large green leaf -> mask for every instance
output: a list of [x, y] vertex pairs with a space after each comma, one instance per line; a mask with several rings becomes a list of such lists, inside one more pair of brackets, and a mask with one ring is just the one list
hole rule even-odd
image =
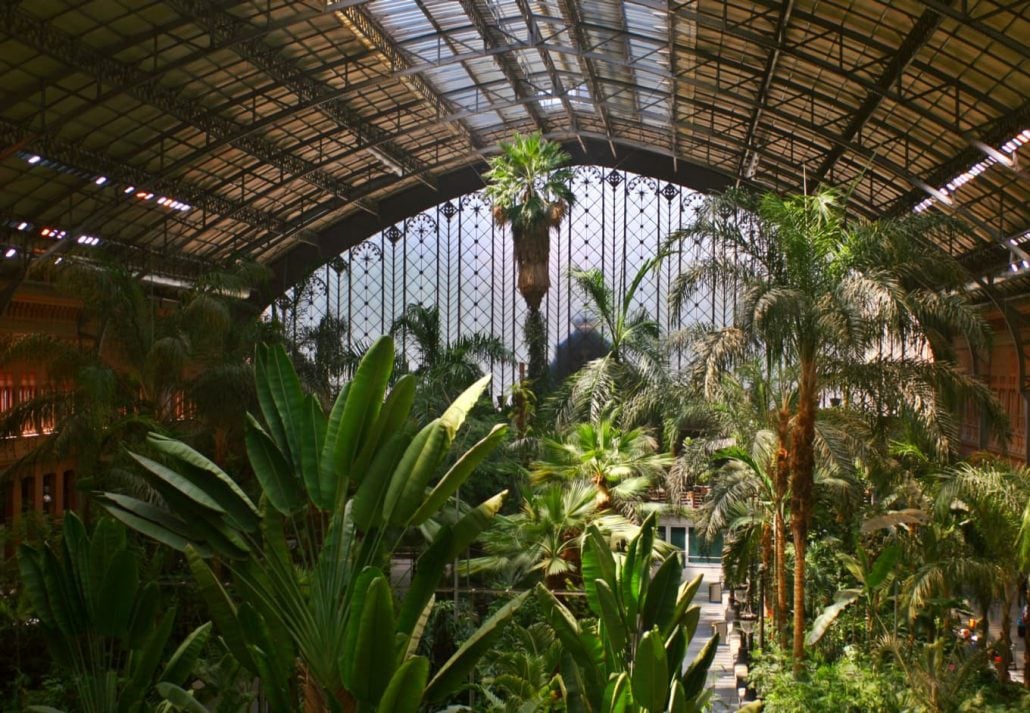
[[630, 682], [634, 700], [651, 713], [663, 713], [669, 690], [669, 674], [663, 637], [656, 627], [644, 633], [637, 646]]
[[627, 625], [614, 593], [605, 580], [596, 580], [595, 585], [601, 612], [600, 620], [604, 625], [605, 638], [609, 641], [616, 652], [621, 652], [626, 645], [628, 633]]
[[117, 553], [111, 562], [99, 588], [97, 600], [103, 603], [94, 613], [94, 624], [98, 633], [120, 638], [128, 633], [131, 616], [139, 585], [138, 560], [133, 552], [123, 549]]
[[352, 508], [353, 518], [358, 527], [364, 530], [381, 525], [384, 521], [384, 505], [387, 491], [396, 472], [407, 447], [411, 444], [412, 439], [406, 431], [400, 431], [390, 435], [385, 445], [376, 454], [368, 470], [367, 476], [362, 479], [350, 504]]
[[360, 450], [355, 457], [349, 474], [352, 481], [360, 484], [368, 467], [384, 440], [392, 434], [407, 429], [410, 415], [417, 389], [417, 379], [414, 374], [405, 374], [395, 383], [384, 403], [377, 419], [367, 437], [363, 436]]
[[131, 653], [128, 664], [128, 680], [120, 696], [119, 712], [129, 713], [138, 709], [139, 703], [148, 693], [171, 633], [175, 616], [174, 607], [162, 615], [158, 623], [152, 629], [140, 648]]
[[[108, 513], [122, 523], [143, 535], [183, 553], [191, 544], [206, 557], [211, 555], [211, 549], [200, 542], [200, 535], [185, 536], [165, 526], [173, 516], [148, 503], [132, 498], [111, 493], [105, 493], [100, 497], [101, 503]], [[141, 516], [140, 512], [147, 512], [151, 518]]]
[[491, 379], [491, 375], [488, 374], [479, 379], [464, 391], [445, 411], [440, 420], [447, 431], [450, 440], [453, 440], [457, 432], [461, 427], [469, 413], [481, 397]]
[[319, 508], [327, 511], [332, 509], [335, 502], [333, 494], [322, 491], [319, 467], [319, 457], [324, 445], [326, 427], [326, 418], [317, 399], [312, 394], [305, 394], [303, 401], [303, 406], [295, 422], [296, 431], [291, 442], [291, 448], [294, 467], [300, 474], [311, 501]]
[[50, 627], [56, 626], [55, 618], [53, 614], [42, 571], [41, 555], [34, 549], [22, 543], [18, 549], [18, 558], [19, 572], [23, 588], [27, 594], [33, 611], [43, 624]]
[[867, 592], [872, 592], [877, 589], [885, 582], [899, 560], [903, 553], [900, 543], [894, 542], [884, 548], [874, 562], [866, 578], [865, 585]]
[[677, 591], [682, 575], [682, 567], [678, 554], [674, 553], [668, 556], [658, 569], [652, 578], [647, 590], [641, 612], [641, 627], [646, 631], [656, 625], [665, 636], [669, 635], [676, 608], [677, 598]]
[[250, 655], [246, 639], [238, 620], [236, 607], [210, 568], [194, 548], [188, 547], [186, 551], [187, 561], [198, 587], [199, 592], [207, 607], [207, 611], [224, 642], [235, 658], [251, 672], [257, 674], [258, 672]]
[[417, 713], [420, 707], [428, 677], [429, 660], [422, 656], [417, 656], [407, 660], [398, 667], [390, 681], [379, 703], [377, 710], [392, 713]]
[[820, 640], [841, 612], [860, 598], [862, 593], [861, 589], [845, 589], [836, 593], [833, 603], [824, 608], [814, 621], [811, 629], [807, 635], [805, 641], [807, 646], [812, 646]]
[[[426, 496], [425, 490], [431, 478], [436, 471], [451, 444], [447, 431], [441, 420], [437, 419], [424, 428], [425, 438], [420, 442], [421, 433], [414, 439], [402, 458], [395, 471], [388, 488], [384, 505], [384, 514], [388, 523], [394, 525], [406, 525]], [[416, 444], [420, 445], [416, 451]]]
[[581, 556], [582, 562], [583, 582], [589, 607], [595, 614], [600, 615], [600, 606], [596, 591], [596, 580], [604, 580], [615, 591], [618, 586], [616, 578], [616, 564], [610, 548], [600, 531], [595, 525], [591, 524], [587, 529]]
[[488, 435], [479, 441], [461, 456], [439, 481], [409, 520], [411, 525], [418, 526], [434, 515], [468, 478], [472, 473], [496, 448], [505, 437], [508, 431], [507, 424], [499, 424], [494, 426]]
[[516, 596], [500, 608], [491, 616], [465, 641], [461, 645], [451, 658], [441, 666], [427, 686], [425, 692], [425, 700], [430, 703], [438, 703], [443, 700], [459, 687], [465, 683], [468, 675], [483, 654], [487, 651], [500, 635], [514, 613], [530, 595], [530, 590]]
[[361, 613], [358, 635], [354, 652], [353, 669], [349, 689], [359, 701], [372, 706], [379, 700], [393, 676], [395, 661], [394, 638], [394, 617], [391, 591], [385, 577], [381, 575], [372, 579], [367, 590]]
[[624, 713], [629, 707], [631, 703], [629, 677], [626, 672], [622, 672], [617, 675], [612, 677], [609, 681], [605, 691], [603, 710], [607, 713]]
[[350, 469], [358, 452], [363, 436], [367, 436], [378, 418], [394, 364], [394, 343], [392, 337], [384, 336], [375, 342], [362, 358], [348, 387], [347, 397], [331, 442], [327, 440], [322, 456], [322, 477], [326, 488], [334, 491], [335, 477], [351, 478]]
[[[235, 521], [236, 526], [248, 532], [257, 529], [258, 519], [257, 508], [235, 481], [218, 466], [200, 453], [180, 441], [155, 433], [149, 433], [147, 443], [156, 450], [181, 462], [190, 468], [184, 468], [181, 474], [203, 484], [206, 490]], [[191, 473], [190, 469], [200, 472]]]
[[274, 508], [284, 515], [289, 515], [300, 509], [305, 502], [299, 480], [289, 464], [270, 437], [252, 415], [248, 413], [245, 435], [245, 442], [249, 461], [265, 496]]
[[198, 505], [220, 514], [224, 515], [225, 511], [213, 496], [202, 486], [161, 464], [143, 456], [131, 452], [128, 454], [152, 476], [181, 494]]
[[[340, 663], [341, 678], [345, 687], [349, 689], [355, 684], [355, 671], [362, 653], [358, 647], [358, 640], [360, 634], [364, 607], [367, 595], [373, 581], [384, 578], [383, 573], [376, 567], [365, 567], [351, 583], [348, 592], [347, 618], [344, 637], [343, 657]], [[391, 626], [390, 631], [382, 634], [391, 638], [395, 628]]]
[[698, 574], [690, 581], [680, 585], [677, 596], [676, 605], [672, 618], [672, 626], [679, 626], [690, 607], [695, 596], [703, 580], [703, 574]]
[[275, 376], [276, 365], [269, 346], [260, 344], [255, 348], [255, 383], [259, 406], [269, 432], [276, 444], [283, 453], [289, 455], [289, 442], [286, 436], [286, 428], [277, 405], [277, 400], [273, 394], [275, 382], [281, 382], [280, 378]]
[[432, 544], [418, 559], [415, 574], [399, 611], [397, 630], [406, 636], [410, 636], [422, 612], [438, 586], [446, 565], [466, 550], [489, 525], [503, 503], [506, 491], [488, 499], [469, 512], [454, 526], [443, 525]]
[[709, 669], [716, 655], [719, 638], [716, 634], [705, 645], [688, 667], [681, 679], [686, 699], [690, 701], [700, 695], [704, 689]]
[[211, 622], [207, 622], [191, 632], [176, 650], [166, 664], [160, 676], [160, 681], [178, 685], [184, 685], [191, 674], [208, 641], [212, 626]]
[[174, 706], [176, 710], [185, 713], [209, 713], [206, 707], [195, 698], [188, 692], [179, 686], [168, 682], [162, 682], [157, 684], [156, 689], [163, 699]]

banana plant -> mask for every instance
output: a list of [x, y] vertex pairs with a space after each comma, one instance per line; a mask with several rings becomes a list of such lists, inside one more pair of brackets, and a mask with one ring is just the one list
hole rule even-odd
[[718, 634], [709, 640], [694, 659], [686, 666], [687, 651], [699, 624], [700, 607], [691, 603], [702, 581], [702, 575], [682, 584], [683, 566], [677, 554], [670, 554], [652, 571], [654, 554], [655, 514], [648, 517], [623, 554], [615, 553], [598, 529], [592, 525], [585, 531], [582, 564], [587, 603], [597, 621], [579, 623], [569, 609], [541, 584], [536, 590], [548, 605], [549, 619], [565, 649], [561, 669], [568, 692], [568, 710], [573, 713], [699, 713], [707, 704], [711, 692], [705, 689], [706, 676], [717, 651]]
[[[260, 418], [248, 414], [245, 443], [261, 495], [255, 502], [212, 461], [180, 442], [153, 435], [149, 442], [162, 461], [133, 455], [162, 502], [156, 505], [109, 492], [101, 498], [111, 514], [146, 535], [184, 552], [217, 630], [230, 651], [260, 682], [273, 711], [308, 711], [415, 711], [420, 705], [441, 701], [465, 682], [466, 674], [525, 597], [516, 597], [493, 616], [431, 677], [426, 658], [414, 654], [436, 590], [447, 566], [490, 524], [506, 493], [492, 497], [453, 523], [430, 521], [506, 435], [501, 424], [453, 461], [447, 458], [459, 429], [489, 382], [486, 376], [463, 392], [440, 417], [417, 429], [410, 416], [416, 386], [414, 376], [402, 377], [388, 390], [394, 363], [394, 341], [384, 336], [369, 349], [327, 414], [315, 396], [305, 393], [285, 351], [280, 347], [259, 347], [254, 360]], [[417, 528], [433, 536], [417, 563], [416, 574], [402, 599], [394, 595], [387, 577], [390, 554], [405, 533]], [[231, 580], [228, 586], [208, 562], [215, 556]]]
[[814, 645], [822, 638], [843, 611], [856, 602], [864, 601], [866, 608], [866, 640], [870, 640], [873, 633], [874, 622], [879, 621], [879, 612], [887, 591], [895, 579], [895, 570], [900, 561], [903, 551], [899, 542], [893, 542], [884, 547], [876, 557], [860, 543], [856, 549], [856, 556], [838, 552], [838, 557], [858, 583], [858, 587], [845, 588], [836, 592], [833, 602], [826, 606], [814, 621], [810, 630], [806, 637], [806, 645]]
[[[139, 556], [127, 543], [125, 528], [110, 518], [100, 519], [91, 536], [74, 512], [64, 516], [63, 539], [58, 546], [38, 549], [24, 545], [19, 547], [18, 560], [23, 585], [52, 657], [58, 665], [70, 671], [79, 709], [85, 713], [131, 713], [153, 709], [147, 699], [157, 699], [155, 688], [184, 686], [209, 638], [211, 623], [204, 624], [191, 633], [162, 667], [176, 612], [164, 609], [156, 582], [141, 583]], [[55, 713], [53, 708], [30, 707], [31, 711]]]

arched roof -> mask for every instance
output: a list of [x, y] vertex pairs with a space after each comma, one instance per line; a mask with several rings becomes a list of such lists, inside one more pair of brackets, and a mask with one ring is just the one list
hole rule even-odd
[[[1030, 139], [1030, 3], [1025, 0], [349, 0], [334, 2], [203, 0], [1, 0], [0, 5], [0, 218], [8, 242], [31, 237], [40, 249], [92, 249], [77, 236], [95, 236], [111, 249], [148, 258], [158, 269], [190, 269], [245, 253], [276, 267], [281, 281], [397, 219], [476, 185], [486, 158], [514, 131], [538, 130], [574, 149], [577, 161], [617, 165], [705, 189], [741, 182], [792, 192], [819, 181], [849, 186], [852, 210], [868, 217], [926, 208], [950, 211], [977, 227], [976, 237], [947, 246], [979, 274], [991, 274], [1030, 252], [1030, 182], [1018, 146]], [[40, 234], [47, 227], [68, 233], [60, 242]]]

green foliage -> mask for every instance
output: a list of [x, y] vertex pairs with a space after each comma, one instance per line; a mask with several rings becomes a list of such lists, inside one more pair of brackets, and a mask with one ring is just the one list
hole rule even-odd
[[764, 656], [752, 665], [749, 672], [751, 684], [757, 686], [765, 704], [763, 710], [767, 713], [901, 713], [908, 710], [903, 703], [904, 683], [898, 672], [890, 667], [875, 668], [870, 659], [852, 649], [843, 657], [833, 662], [811, 662], [802, 675], [796, 678], [791, 672], [789, 662], [776, 655]]
[[18, 551], [22, 581], [54, 661], [69, 673], [80, 709], [88, 713], [130, 712], [139, 710], [153, 694], [155, 685], [168, 684], [178, 686], [186, 683], [210, 634], [211, 624], [204, 624], [189, 635], [161, 668], [176, 610], [161, 610], [158, 588], [155, 582], [141, 583], [138, 555], [128, 544], [124, 528], [110, 518], [101, 519], [90, 536], [77, 516], [69, 512], [65, 517], [62, 543], [57, 548], [35, 548], [23, 544]]
[[[247, 448], [262, 496], [256, 504], [217, 465], [183, 443], [155, 437], [149, 441], [165, 463], [137, 456], [145, 477], [160, 497], [159, 505], [109, 493], [102, 497], [107, 510], [143, 534], [183, 551], [222, 642], [250, 673], [259, 679], [272, 711], [295, 711], [297, 704], [297, 660], [306, 683], [305, 698], [328, 710], [341, 700], [371, 711], [386, 701], [396, 710], [413, 710], [424, 702], [441, 701], [464, 683], [464, 677], [526, 595], [515, 597], [475, 631], [439, 669], [430, 673], [427, 659], [416, 654], [434, 592], [447, 566], [490, 524], [506, 494], [495, 495], [453, 523], [433, 522], [431, 542], [419, 559], [406, 595], [396, 599], [385, 574], [391, 553], [408, 530], [428, 523], [504, 434], [501, 425], [456, 460], [448, 472], [440, 472], [460, 428], [488, 384], [488, 376], [466, 390], [440, 416], [418, 430], [409, 421], [415, 389], [413, 377], [402, 378], [387, 392], [394, 361], [394, 341], [386, 336], [369, 349], [328, 413], [303, 388], [284, 349], [260, 347], [255, 357], [256, 389], [262, 420], [248, 419]], [[233, 576], [227, 587], [206, 560], [216, 553]]]
[[570, 206], [576, 200], [571, 188], [571, 170], [562, 167], [570, 158], [558, 144], [544, 139], [539, 132], [528, 135], [515, 134], [511, 142], [501, 142], [501, 153], [490, 160], [490, 169], [484, 176], [487, 182], [486, 193], [495, 207], [495, 216], [503, 223], [510, 223], [519, 230], [532, 232], [542, 226], [547, 230], [561, 221], [555, 219], [555, 205]]
[[706, 675], [715, 655], [718, 637], [710, 639], [692, 663], [684, 659], [699, 622], [700, 607], [690, 604], [701, 582], [701, 576], [681, 585], [682, 566], [677, 555], [670, 555], [652, 572], [655, 523], [653, 516], [646, 520], [637, 535], [629, 542], [624, 555], [615, 555], [597, 527], [588, 526], [583, 554], [584, 587], [591, 612], [597, 617], [596, 622], [578, 622], [566, 606], [540, 585], [537, 590], [550, 606], [549, 620], [567, 655], [562, 658], [561, 671], [577, 710], [602, 713], [646, 711], [655, 712], [702, 711], [711, 693], [704, 690]]

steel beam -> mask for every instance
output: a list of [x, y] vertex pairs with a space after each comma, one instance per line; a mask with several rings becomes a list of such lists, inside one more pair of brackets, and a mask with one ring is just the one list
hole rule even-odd
[[[239, 133], [244, 126], [233, 120], [211, 114], [198, 102], [183, 97], [175, 90], [161, 85], [146, 72], [134, 66], [109, 57], [87, 46], [77, 38], [22, 10], [0, 4], [0, 20], [12, 36], [35, 49], [92, 75], [101, 83], [116, 88], [124, 88], [125, 93], [139, 101], [153, 106], [201, 131], [214, 140]], [[326, 172], [314, 168], [313, 164], [289, 153], [273, 141], [256, 135], [249, 135], [232, 142], [233, 146], [292, 176], [303, 175], [304, 180], [333, 195], [349, 196], [353, 189]]]
[[187, 183], [153, 174], [145, 170], [126, 165], [121, 161], [100, 153], [86, 149], [80, 143], [63, 140], [49, 133], [32, 133], [13, 123], [0, 118], [0, 144], [7, 145], [17, 144], [27, 150], [31, 147], [45, 157], [96, 176], [104, 176], [113, 182], [136, 187], [158, 194], [165, 194], [174, 199], [187, 203], [192, 207], [246, 223], [260, 229], [272, 231], [281, 229], [286, 226], [286, 221], [273, 214], [253, 208], [243, 202], [235, 201]]
[[[476, 0], [459, 0], [462, 8], [482, 39], [486, 50], [493, 53], [494, 61], [510, 85], [517, 100], [536, 95], [537, 89], [532, 87], [506, 48], [509, 40], [496, 26], [486, 21], [476, 4]], [[524, 104], [525, 110], [540, 131], [545, 131], [546, 125], [536, 102], [528, 102]]]
[[[410, 68], [414, 63], [408, 53], [397, 45], [376, 18], [357, 5], [352, 5], [334, 12], [335, 17], [370, 50], [377, 52], [383, 56], [393, 71]], [[438, 91], [430, 85], [420, 73], [401, 76], [401, 81], [413, 94], [421, 99], [434, 113], [436, 117], [456, 113], [458, 107], [440, 95]], [[482, 149], [484, 142], [461, 120], [448, 123], [448, 128], [458, 137], [466, 141], [472, 150], [477, 151]]]
[[516, 0], [517, 5], [527, 26], [530, 36], [530, 45], [537, 46], [537, 50], [544, 64], [552, 87], [553, 95], [559, 99], [566, 113], [569, 123], [573, 130], [578, 132], [578, 122], [573, 108], [550, 53], [543, 47], [538, 46], [543, 40], [536, 20], [530, 8], [527, 0]]
[[[858, 134], [880, 105], [885, 95], [899, 80], [912, 60], [931, 38], [943, 19], [939, 13], [928, 9], [921, 15], [888, 62], [872, 88], [850, 119], [841, 136], [844, 142], [851, 142]], [[813, 174], [813, 183], [822, 181], [843, 154], [844, 150], [839, 143], [831, 149]]]
[[763, 111], [768, 100], [769, 94], [786, 38], [786, 34], [794, 4], [794, 0], [783, 0], [774, 37], [774, 46], [769, 52], [761, 82], [747, 130], [738, 168], [738, 175], [744, 178], [750, 178], [754, 172], [754, 164], [758, 157], [758, 153], [754, 150]]
[[[611, 123], [605, 103], [606, 99], [592, 63], [583, 56], [579, 54], [578, 61], [580, 69], [588, 84], [596, 112], [608, 137], [608, 143], [614, 157], [616, 147], [612, 141], [613, 135]], [[583, 52], [587, 51], [589, 45], [583, 27], [581, 13], [578, 3], [571, 0], [558, 0], [563, 19], [576, 46]]]
[[[223, 10], [209, 0], [168, 0], [182, 14], [190, 17], [218, 43], [230, 43], [234, 52], [251, 64], [275, 79], [303, 101], [334, 94], [335, 88], [312, 77], [310, 72], [259, 39], [245, 39], [252, 29], [248, 23]], [[353, 134], [359, 144], [378, 141], [380, 151], [407, 174], [418, 176], [422, 180], [432, 183], [432, 176], [424, 175], [426, 166], [421, 160], [390, 142], [386, 131], [367, 121], [340, 99], [318, 104], [319, 111]]]

